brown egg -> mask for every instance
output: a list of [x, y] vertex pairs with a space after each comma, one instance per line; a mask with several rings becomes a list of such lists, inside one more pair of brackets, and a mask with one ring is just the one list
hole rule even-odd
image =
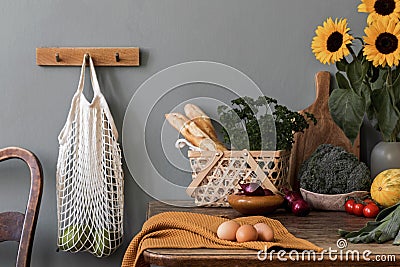
[[254, 227], [257, 231], [258, 235], [258, 239], [262, 241], [273, 241], [274, 239], [274, 233], [272, 228], [266, 224], [264, 223], [258, 223], [254, 225]]
[[236, 232], [236, 238], [237, 242], [244, 242], [253, 241], [257, 241], [258, 236], [257, 231], [252, 225], [243, 225], [239, 227], [239, 228]]
[[226, 221], [221, 224], [218, 228], [217, 230], [217, 234], [218, 238], [225, 240], [234, 241], [236, 240], [236, 232], [240, 226], [238, 223], [232, 220], [228, 221]]

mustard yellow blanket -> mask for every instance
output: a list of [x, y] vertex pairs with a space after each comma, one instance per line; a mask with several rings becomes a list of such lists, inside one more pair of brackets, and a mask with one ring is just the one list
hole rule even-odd
[[258, 250], [264, 250], [266, 244], [269, 249], [274, 246], [284, 248], [292, 249], [321, 251], [323, 249], [306, 240], [297, 238], [289, 232], [279, 221], [261, 216], [242, 217], [234, 220], [241, 224], [249, 224], [253, 225], [260, 222], [266, 223], [274, 230], [275, 238], [275, 242], [267, 242], [257, 241], [240, 243], [218, 239], [216, 233], [218, 226], [228, 219], [214, 216], [185, 212], [166, 212], [154, 216], [148, 219], [144, 224], [141, 231], [134, 237], [127, 249], [123, 258], [122, 267], [139, 267], [150, 266], [144, 262], [142, 254], [143, 251], [150, 248], [202, 248], [225, 249], [233, 249], [244, 248]]

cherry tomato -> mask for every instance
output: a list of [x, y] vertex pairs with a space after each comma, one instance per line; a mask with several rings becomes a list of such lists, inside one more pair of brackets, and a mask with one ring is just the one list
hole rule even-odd
[[356, 203], [353, 207], [353, 214], [354, 214], [358, 216], [363, 216], [363, 210], [365, 206], [361, 203]]
[[379, 211], [379, 207], [375, 204], [374, 203], [370, 203], [364, 207], [363, 211], [363, 215], [368, 218], [374, 218], [378, 215]]
[[353, 214], [353, 209], [355, 202], [355, 200], [354, 199], [350, 199], [346, 201], [345, 204], [345, 211], [349, 214]]
[[371, 199], [370, 198], [366, 198], [368, 199], [363, 200], [366, 204], [373, 203], [375, 202]]

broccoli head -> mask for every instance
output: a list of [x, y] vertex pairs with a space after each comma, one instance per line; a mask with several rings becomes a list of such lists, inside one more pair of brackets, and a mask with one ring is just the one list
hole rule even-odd
[[301, 188], [312, 192], [324, 194], [337, 194], [348, 193], [354, 191], [369, 191], [372, 181], [368, 167], [363, 163], [358, 161], [356, 156], [346, 151], [341, 147], [334, 146], [329, 144], [324, 144], [319, 146], [311, 156], [302, 164], [298, 176]]

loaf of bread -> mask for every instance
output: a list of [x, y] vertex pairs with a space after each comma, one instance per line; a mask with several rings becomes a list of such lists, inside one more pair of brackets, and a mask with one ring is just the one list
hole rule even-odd
[[167, 121], [178, 131], [183, 135], [185, 139], [195, 146], [200, 148], [204, 150], [215, 151], [222, 150], [222, 151], [227, 149], [224, 146], [218, 142], [213, 141], [206, 133], [197, 126], [195, 122], [190, 120], [185, 116], [179, 113], [172, 113], [168, 114], [165, 114]]
[[217, 136], [216, 132], [212, 124], [210, 119], [206, 114], [206, 113], [202, 111], [199, 107], [193, 104], [186, 104], [184, 108], [185, 113], [188, 118], [196, 123], [197, 126], [202, 130], [212, 139], [217, 142], [219, 142]]

